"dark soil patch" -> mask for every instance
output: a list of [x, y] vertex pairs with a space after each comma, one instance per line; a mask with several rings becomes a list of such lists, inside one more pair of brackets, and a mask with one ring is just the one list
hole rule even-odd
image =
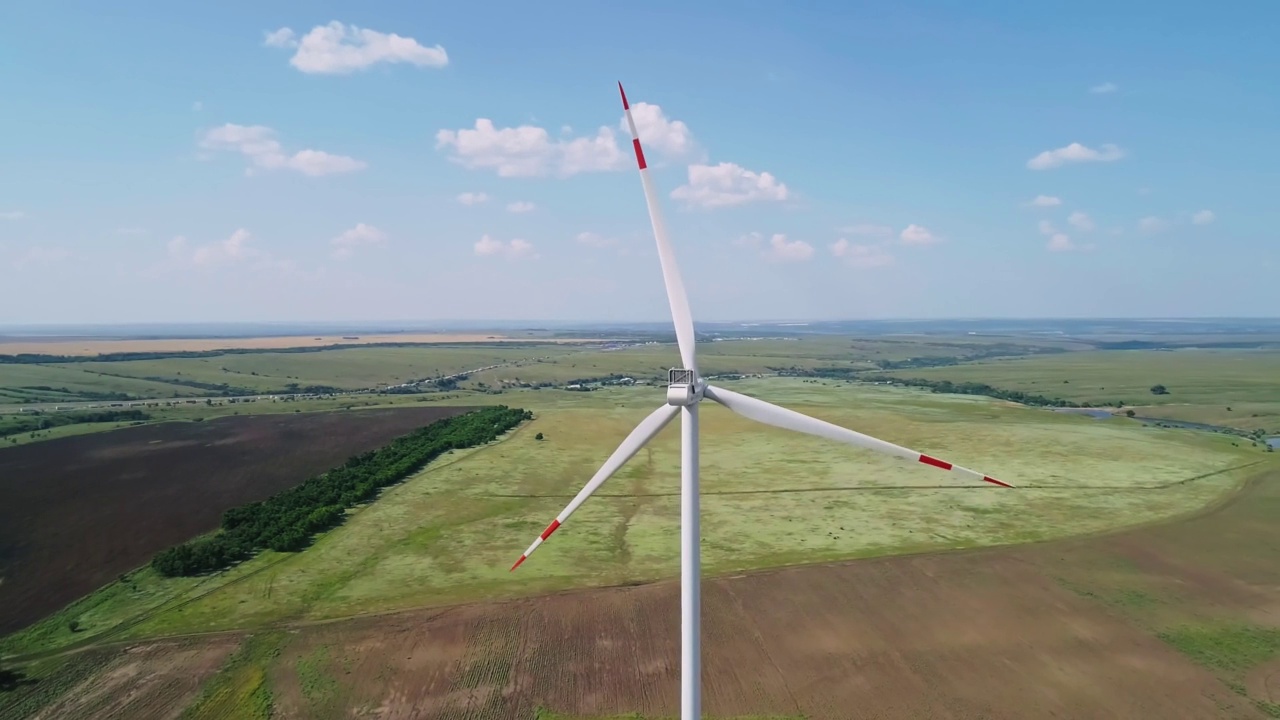
[[201, 423], [167, 423], [71, 437], [0, 449], [0, 626], [0, 635], [21, 629], [146, 562], [160, 550], [217, 528], [226, 508], [264, 499], [403, 434], [470, 408], [427, 407], [340, 412], [232, 416]]

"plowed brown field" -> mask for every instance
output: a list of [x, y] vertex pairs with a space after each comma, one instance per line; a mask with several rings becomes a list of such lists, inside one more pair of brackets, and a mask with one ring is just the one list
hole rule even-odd
[[439, 419], [463, 412], [468, 408], [423, 407], [349, 412], [232, 416], [205, 422], [167, 423], [64, 438], [0, 449], [0, 636], [27, 625], [148, 561], [155, 552], [216, 528], [226, 508], [263, 499], [346, 460]]
[[[1098, 719], [1267, 718], [1260, 698], [1226, 683], [1221, 673], [1202, 667], [1157, 635], [1162, 630], [1208, 619], [1280, 629], [1280, 526], [1280, 472], [1259, 477], [1225, 506], [1174, 524], [1042, 545], [809, 566], [708, 580], [704, 584], [704, 699], [708, 717], [777, 715], [839, 720], [858, 718], [1065, 718]], [[464, 718], [472, 720], [532, 720], [539, 706], [577, 718], [641, 711], [647, 717], [675, 717], [679, 692], [678, 585], [661, 583], [292, 627], [264, 668], [278, 718]], [[178, 707], [153, 704], [135, 709], [129, 718], [169, 717]], [[197, 671], [204, 659], [150, 646]], [[124, 718], [123, 711], [68, 712], [63, 717]], [[1271, 672], [1264, 663], [1248, 677], [1264, 687]], [[109, 667], [98, 674], [99, 683], [114, 683]], [[221, 648], [225, 636], [206, 640]]]

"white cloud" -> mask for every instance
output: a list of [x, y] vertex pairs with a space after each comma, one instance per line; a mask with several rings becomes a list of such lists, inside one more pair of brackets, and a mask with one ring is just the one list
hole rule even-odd
[[892, 227], [884, 225], [870, 224], [855, 224], [837, 229], [844, 234], [865, 237], [871, 237], [883, 239], [887, 239], [891, 237], [893, 233]]
[[1094, 94], [1107, 94], [1116, 92], [1118, 90], [1118, 86], [1111, 82], [1104, 82], [1104, 83], [1091, 87], [1090, 92]]
[[[683, 121], [667, 119], [660, 106], [642, 102], [631, 104], [632, 115], [637, 127], [637, 131], [646, 153], [651, 150], [671, 159], [689, 159], [702, 156], [702, 151], [696, 143], [687, 125]], [[629, 135], [630, 131], [624, 115], [618, 126], [624, 137]]]
[[507, 211], [513, 213], [526, 213], [537, 209], [534, 203], [526, 201], [518, 201], [507, 204], [506, 208]]
[[1138, 227], [1141, 232], [1149, 234], [1153, 234], [1164, 230], [1167, 226], [1166, 221], [1154, 216], [1148, 216], [1139, 220]]
[[1047, 250], [1055, 252], [1064, 252], [1079, 249], [1066, 234], [1060, 233], [1054, 233], [1046, 245]]
[[1080, 231], [1087, 232], [1094, 230], [1096, 226], [1093, 220], [1085, 213], [1079, 211], [1075, 211], [1068, 218], [1068, 223]]
[[922, 246], [936, 244], [943, 239], [924, 227], [914, 224], [910, 224], [900, 233], [900, 239], [903, 244], [908, 245]]
[[[624, 149], [614, 128], [601, 126], [595, 134], [573, 138], [570, 126], [562, 126], [559, 138], [555, 138], [544, 128], [534, 125], [499, 128], [489, 118], [478, 118], [473, 127], [455, 130], [441, 129], [436, 134], [436, 150], [450, 150], [452, 161], [470, 169], [491, 169], [502, 177], [569, 176], [591, 172], [610, 172], [633, 168], [630, 146]], [[702, 157], [702, 152], [685, 123], [667, 118], [660, 106], [637, 102], [631, 108], [650, 163], [659, 158], [689, 160]]]
[[436, 135], [437, 149], [450, 148], [453, 154], [450, 160], [470, 169], [494, 169], [500, 177], [528, 177], [550, 175], [566, 177], [581, 173], [620, 170], [624, 165], [624, 157], [610, 128], [602, 127], [595, 137], [583, 137], [567, 140], [552, 140], [544, 128], [529, 125], [498, 129], [488, 118], [478, 118], [473, 129], [441, 130]]
[[1029, 169], [1038, 170], [1052, 169], [1070, 163], [1093, 162], [1108, 162], [1117, 160], [1124, 157], [1124, 151], [1114, 144], [1105, 144], [1096, 150], [1078, 143], [1072, 143], [1064, 147], [1048, 151], [1044, 151], [1027, 161], [1026, 165]]
[[496, 240], [486, 234], [474, 244], [474, 253], [480, 256], [492, 256], [503, 257], [510, 260], [525, 258], [536, 258], [532, 244], [522, 239], [513, 239], [507, 242]]
[[302, 72], [310, 74], [349, 74], [382, 63], [406, 63], [420, 67], [440, 68], [448, 65], [448, 57], [444, 48], [438, 44], [433, 47], [423, 46], [413, 38], [361, 28], [333, 21], [325, 25], [316, 26], [299, 40], [292, 29], [285, 27], [265, 34], [264, 44], [271, 47], [297, 48], [289, 63]]
[[763, 254], [767, 259], [777, 262], [796, 262], [808, 260], [814, 255], [814, 249], [809, 243], [799, 240], [788, 240], [785, 234], [773, 234], [769, 241], [769, 246]]
[[368, 245], [374, 245], [383, 243], [387, 237], [384, 232], [373, 226], [362, 223], [358, 223], [357, 225], [345, 231], [340, 235], [331, 240], [331, 244], [334, 248], [333, 253], [334, 258], [345, 258], [351, 256], [357, 247]]
[[1208, 210], [1202, 210], [1193, 214], [1191, 219], [1193, 224], [1200, 225], [1206, 225], [1212, 223], [1216, 217], [1212, 211]]
[[181, 265], [207, 269], [222, 266], [240, 264], [251, 261], [254, 268], [291, 266], [291, 263], [274, 259], [271, 254], [251, 245], [252, 235], [247, 229], [240, 228], [223, 240], [193, 247], [184, 236], [176, 236], [167, 243], [168, 254], [171, 260]]
[[11, 211], [0, 211], [0, 219], [5, 220], [15, 220], [24, 218], [26, 215], [24, 211], [18, 210], [13, 210]]
[[1049, 207], [1060, 206], [1062, 203], [1061, 199], [1055, 196], [1039, 195], [1027, 204], [1037, 207]]
[[598, 234], [590, 232], [581, 232], [575, 237], [578, 243], [592, 247], [601, 248], [612, 246], [618, 243], [617, 239], [602, 236]]
[[841, 238], [830, 246], [831, 253], [836, 257], [841, 258], [852, 267], [866, 268], [881, 267], [893, 264], [894, 259], [883, 246], [851, 243], [846, 238]]
[[[276, 131], [264, 126], [245, 126], [229, 123], [208, 131], [200, 141], [200, 147], [207, 150], [239, 152], [251, 161], [254, 167], [270, 170], [281, 169], [291, 169], [309, 176], [318, 176], [357, 171], [367, 167], [366, 163], [352, 158], [309, 149], [300, 151], [290, 156], [285, 154], [279, 141], [275, 139]], [[252, 174], [252, 167], [245, 172]]]
[[199, 112], [203, 110], [203, 102], [198, 100], [193, 102], [192, 107], [193, 112]]
[[12, 263], [17, 269], [24, 269], [30, 267], [47, 266], [59, 263], [71, 257], [72, 253], [67, 249], [55, 246], [49, 247], [37, 245], [29, 248]]
[[1051, 235], [1057, 232], [1050, 221], [1046, 220], [1040, 220], [1038, 224], [1038, 229], [1040, 233], [1047, 235]]
[[469, 206], [480, 204], [487, 202], [490, 198], [486, 193], [480, 192], [465, 192], [456, 196], [456, 200], [461, 204]]
[[291, 48], [297, 46], [297, 42], [296, 35], [293, 30], [287, 27], [283, 27], [275, 31], [265, 33], [264, 45], [271, 47]]
[[671, 197], [692, 206], [707, 208], [719, 208], [741, 205], [754, 202], [783, 201], [789, 197], [789, 189], [768, 172], [756, 173], [733, 163], [722, 162], [715, 166], [696, 164], [688, 166], [688, 184], [679, 187], [671, 192]]

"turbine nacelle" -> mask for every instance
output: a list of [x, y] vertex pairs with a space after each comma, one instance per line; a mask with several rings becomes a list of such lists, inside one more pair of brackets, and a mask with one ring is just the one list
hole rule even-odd
[[698, 378], [695, 370], [680, 368], [671, 368], [668, 373], [667, 404], [673, 406], [691, 406], [701, 401], [706, 385]]

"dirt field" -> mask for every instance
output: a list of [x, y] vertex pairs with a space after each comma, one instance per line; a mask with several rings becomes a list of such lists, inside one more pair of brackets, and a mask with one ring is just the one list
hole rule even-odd
[[[1271, 471], [1224, 506], [1186, 521], [1107, 536], [1014, 548], [884, 559], [774, 571], [707, 581], [704, 586], [704, 697], [707, 716], [800, 716], [818, 719], [879, 718], [1162, 718], [1266, 718], [1278, 711], [1254, 690], [1267, 688], [1275, 662], [1255, 645], [1236, 651], [1218, 635], [1209, 661], [1184, 637], [1230, 623], [1249, 623], [1264, 634], [1280, 627], [1280, 530], [1273, 521], [1280, 506], [1280, 472]], [[663, 583], [293, 627], [288, 633], [259, 633], [247, 642], [274, 645], [255, 649], [278, 718], [465, 718], [475, 720], [532, 720], [539, 706], [577, 719], [640, 711], [647, 717], [675, 717], [678, 698], [678, 585]], [[176, 693], [170, 706], [158, 700], [126, 711], [99, 704], [94, 714], [65, 703], [60, 718], [169, 718], [180, 710]], [[192, 675], [205, 670], [207, 657], [148, 644], [177, 663], [190, 663]], [[108, 668], [76, 693], [89, 697], [118, 681]], [[239, 666], [221, 672], [244, 686], [246, 674]], [[221, 649], [227, 637], [206, 640]]]
[[0, 449], [0, 626], [0, 635], [19, 629], [145, 562], [157, 551], [218, 527], [222, 512], [229, 507], [260, 500], [402, 434], [445, 417], [464, 412], [466, 408], [426, 407], [331, 413], [281, 414], [225, 417], [206, 422], [170, 423], [135, 427]]
[[38, 338], [0, 336], [0, 354], [48, 354], [76, 356], [126, 352], [161, 352], [202, 351], [228, 349], [274, 349], [304, 347], [320, 347], [338, 344], [348, 345], [382, 343], [464, 343], [512, 341], [562, 343], [580, 341], [572, 339], [528, 337], [521, 335], [442, 333], [402, 333], [349, 336], [285, 336], [230, 338], [152, 339], [115, 339], [64, 337]]

